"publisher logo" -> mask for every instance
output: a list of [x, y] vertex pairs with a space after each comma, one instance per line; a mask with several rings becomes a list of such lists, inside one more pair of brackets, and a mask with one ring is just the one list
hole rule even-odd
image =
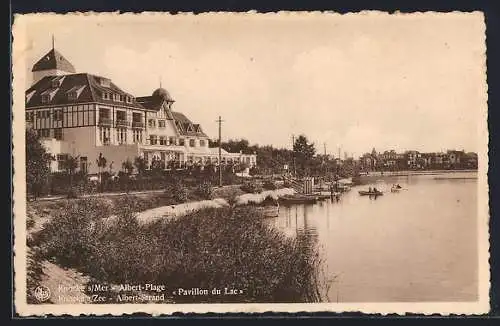
[[47, 301], [50, 297], [51, 293], [49, 288], [45, 286], [39, 286], [34, 290], [34, 294], [35, 298], [41, 302]]

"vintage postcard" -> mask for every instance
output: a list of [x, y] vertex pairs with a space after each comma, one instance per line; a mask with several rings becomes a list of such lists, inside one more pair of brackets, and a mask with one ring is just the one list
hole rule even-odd
[[15, 15], [13, 26], [13, 98], [15, 310], [19, 316], [128, 314], [138, 312], [156, 315], [177, 313], [334, 312], [452, 314], [482, 314], [489, 311], [488, 150], [485, 22], [482, 12], [388, 14], [371, 11], [347, 14], [313, 12], [169, 14], [163, 13], [88, 13]]

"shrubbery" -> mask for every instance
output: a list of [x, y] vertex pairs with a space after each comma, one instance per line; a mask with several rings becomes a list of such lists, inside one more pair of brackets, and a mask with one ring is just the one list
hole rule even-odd
[[253, 181], [247, 181], [241, 186], [241, 190], [248, 193], [257, 193], [262, 192], [263, 188], [261, 183]]
[[165, 194], [169, 196], [177, 203], [183, 203], [187, 201], [188, 199], [188, 189], [179, 181], [175, 181], [166, 186]]
[[262, 221], [257, 211], [248, 207], [209, 209], [202, 210], [177, 219], [164, 220], [145, 225], [139, 224], [134, 216], [135, 204], [131, 201], [124, 201], [117, 212], [117, 219], [105, 219], [110, 212], [105, 204], [81, 200], [74, 203], [52, 220], [40, 234], [38, 240], [46, 259], [54, 258], [59, 264], [80, 270], [101, 283], [130, 284], [146, 283], [167, 284], [170, 289], [199, 287], [208, 289], [224, 287], [242, 289], [244, 293], [236, 296], [178, 297], [172, 298], [177, 302], [308, 302], [319, 300], [317, 277], [318, 257], [312, 238], [301, 234], [296, 238], [288, 238]]
[[272, 180], [266, 180], [263, 185], [263, 188], [267, 190], [276, 190], [278, 187], [276, 183]]
[[[116, 176], [107, 171], [102, 172], [99, 178], [100, 182], [88, 180], [88, 175], [78, 172], [72, 175], [71, 187], [69, 175], [65, 172], [57, 172], [50, 174], [45, 186], [39, 190], [39, 195], [64, 195], [70, 198], [74, 198], [84, 194], [91, 194], [101, 192], [123, 192], [138, 191], [159, 190], [172, 183], [181, 180], [184, 186], [196, 188], [202, 178], [211, 184], [218, 183], [219, 178], [218, 173], [213, 172], [213, 167], [200, 171], [197, 169], [189, 169], [177, 171], [147, 171], [140, 175], [130, 175], [120, 170]], [[223, 170], [222, 180], [224, 185], [241, 184], [241, 179], [229, 170]]]
[[97, 243], [96, 235], [97, 229], [102, 223], [103, 219], [111, 215], [112, 207], [110, 204], [102, 200], [94, 199], [83, 199], [73, 202], [69, 202], [66, 208], [53, 218], [50, 222], [45, 224], [43, 231], [38, 234], [38, 241], [44, 244], [43, 251], [47, 257], [57, 257], [58, 262], [63, 266], [81, 268], [85, 267], [95, 252], [94, 243]]
[[213, 188], [211, 183], [207, 182], [202, 182], [204, 183], [199, 184], [196, 190], [197, 195], [206, 200], [212, 199], [213, 195]]

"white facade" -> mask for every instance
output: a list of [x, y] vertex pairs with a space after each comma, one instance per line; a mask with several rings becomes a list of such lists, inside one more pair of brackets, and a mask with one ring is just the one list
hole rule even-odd
[[[99, 172], [96, 161], [101, 152], [109, 164], [106, 169], [115, 172], [121, 170], [123, 162], [127, 160], [133, 161], [138, 156], [143, 156], [151, 164], [154, 158], [165, 162], [165, 168], [169, 168], [167, 163], [175, 162], [177, 168], [192, 164], [218, 164], [218, 148], [209, 148], [209, 139], [205, 137], [184, 136], [178, 133], [173, 124], [173, 120], [167, 120], [164, 115], [127, 108], [114, 107], [98, 104], [87, 104], [83, 105], [47, 108], [47, 107], [27, 110], [28, 120], [32, 126], [40, 135], [46, 148], [56, 159], [51, 165], [52, 171], [63, 171], [63, 162], [66, 154], [80, 159], [80, 169], [85, 169], [90, 175]], [[221, 150], [222, 163], [243, 163], [251, 167], [256, 165], [256, 155], [233, 153]], [[124, 121], [116, 119], [120, 111], [128, 118]], [[112, 119], [107, 120], [100, 116], [104, 112], [109, 112]], [[148, 124], [151, 120], [155, 120], [156, 126], [149, 128]], [[62, 111], [62, 120], [56, 119], [60, 116], [54, 111]], [[158, 121], [166, 121], [163, 128], [163, 123], [158, 127]], [[142, 121], [134, 121], [134, 112], [136, 120], [140, 117]], [[144, 124], [142, 120], [149, 122]]]

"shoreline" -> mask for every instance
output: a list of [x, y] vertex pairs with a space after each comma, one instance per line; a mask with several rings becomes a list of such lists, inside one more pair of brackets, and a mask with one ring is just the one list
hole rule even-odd
[[459, 173], [469, 173], [478, 172], [478, 170], [473, 170], [467, 169], [469, 170], [426, 170], [414, 171], [410, 170], [402, 171], [394, 171], [380, 172], [376, 171], [372, 172], [367, 172], [370, 174], [360, 174], [360, 177], [381, 176], [400, 176], [423, 175], [436, 175], [440, 174]]

